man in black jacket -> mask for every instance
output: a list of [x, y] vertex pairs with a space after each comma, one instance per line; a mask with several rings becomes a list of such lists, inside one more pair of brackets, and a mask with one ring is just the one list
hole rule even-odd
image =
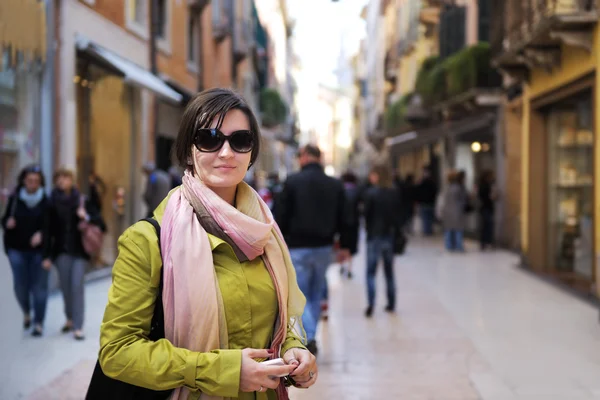
[[[277, 212], [277, 221], [289, 247], [293, 263], [296, 270], [298, 283], [307, 300], [307, 304], [303, 316], [303, 323], [307, 336], [309, 349], [315, 355], [317, 351], [315, 337], [321, 310], [321, 299], [326, 282], [325, 277], [326, 271], [332, 260], [333, 247], [336, 236], [339, 235], [340, 247], [346, 249], [346, 237], [347, 230], [344, 215], [345, 194], [343, 184], [338, 180], [326, 175], [321, 164], [321, 152], [317, 146], [307, 145], [299, 151], [301, 171], [290, 176], [284, 184]], [[348, 251], [343, 249], [343, 258], [347, 258]]]

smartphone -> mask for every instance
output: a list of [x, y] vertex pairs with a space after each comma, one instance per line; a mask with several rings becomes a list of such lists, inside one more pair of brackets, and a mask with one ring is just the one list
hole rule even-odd
[[[286, 365], [283, 359], [282, 358], [278, 358], [276, 359], [268, 360], [261, 362], [261, 364], [271, 366], [282, 366]], [[279, 378], [287, 376], [289, 374], [281, 374], [283, 375], [273, 376], [270, 378]]]

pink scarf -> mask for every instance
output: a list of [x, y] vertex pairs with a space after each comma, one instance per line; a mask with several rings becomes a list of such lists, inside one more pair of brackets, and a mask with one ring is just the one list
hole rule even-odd
[[[176, 346], [199, 352], [228, 348], [227, 329], [221, 296], [214, 267], [211, 248], [207, 234], [195, 214], [203, 207], [246, 256], [250, 261], [262, 255], [277, 292], [279, 311], [271, 347], [278, 358], [287, 333], [288, 323], [293, 327], [300, 319], [304, 309], [305, 299], [297, 285], [295, 273], [287, 247], [268, 207], [254, 190], [243, 182], [238, 185], [236, 198], [237, 209], [222, 199], [187, 171], [180, 189], [174, 191], [168, 201], [162, 221], [161, 235], [164, 276], [163, 301], [166, 338]], [[182, 386], [173, 393], [172, 400], [187, 400], [190, 391]], [[279, 400], [288, 400], [286, 388], [281, 383], [277, 391]], [[215, 400], [219, 398], [202, 394], [201, 400]]]

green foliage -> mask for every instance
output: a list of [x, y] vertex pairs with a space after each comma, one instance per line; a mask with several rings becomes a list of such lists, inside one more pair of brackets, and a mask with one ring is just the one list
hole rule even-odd
[[471, 47], [465, 48], [444, 60], [434, 57], [427, 58], [422, 65], [417, 78], [416, 91], [423, 97], [425, 104], [429, 105], [449, 99], [478, 86], [486, 86], [488, 79], [493, 72], [490, 63], [490, 54], [489, 43], [480, 43]]
[[278, 91], [270, 88], [264, 88], [260, 95], [260, 109], [262, 116], [262, 124], [266, 127], [273, 127], [281, 124], [285, 122], [288, 110], [286, 105]]
[[407, 124], [405, 117], [408, 106], [413, 95], [414, 94], [410, 93], [405, 95], [401, 98], [387, 107], [384, 114], [384, 128], [387, 133], [389, 133], [395, 129], [402, 126]]

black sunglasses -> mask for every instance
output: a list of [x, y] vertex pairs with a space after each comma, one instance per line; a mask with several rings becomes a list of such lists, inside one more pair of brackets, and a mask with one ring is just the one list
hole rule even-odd
[[255, 137], [252, 131], [246, 130], [241, 130], [235, 131], [228, 136], [224, 134], [219, 130], [215, 128], [203, 128], [198, 130], [194, 139], [194, 144], [198, 151], [210, 153], [219, 151], [227, 140], [232, 150], [238, 153], [249, 153], [254, 147]]

